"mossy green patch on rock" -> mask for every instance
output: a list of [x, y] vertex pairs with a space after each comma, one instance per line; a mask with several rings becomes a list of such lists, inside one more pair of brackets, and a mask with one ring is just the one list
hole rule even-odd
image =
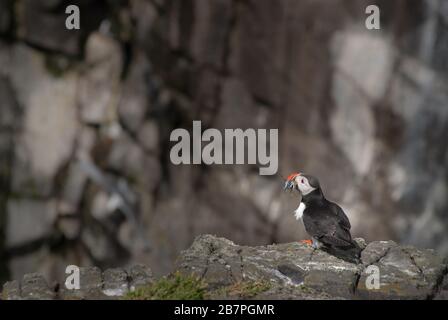
[[239, 281], [229, 286], [222, 288], [222, 294], [229, 296], [237, 296], [243, 298], [250, 298], [255, 296], [270, 289], [272, 285], [268, 282], [261, 281], [243, 280], [244, 281]]
[[189, 276], [177, 272], [174, 274], [160, 279], [149, 286], [140, 288], [127, 294], [123, 299], [138, 300], [203, 300], [206, 292], [206, 285], [202, 280], [195, 276]]
[[302, 284], [298, 286], [298, 289], [304, 293], [312, 293], [313, 291], [313, 289], [306, 286], [307, 285]]

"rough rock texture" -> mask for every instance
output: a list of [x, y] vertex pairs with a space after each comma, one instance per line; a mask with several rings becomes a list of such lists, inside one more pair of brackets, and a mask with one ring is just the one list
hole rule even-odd
[[[176, 270], [187, 275], [195, 275], [203, 279], [207, 285], [208, 299], [238, 299], [247, 298], [241, 290], [229, 289], [245, 283], [256, 283], [264, 285], [263, 289], [248, 298], [261, 299], [447, 299], [448, 264], [432, 250], [400, 246], [392, 241], [378, 241], [372, 242], [363, 247], [361, 263], [357, 264], [349, 263], [299, 242], [253, 247], [237, 245], [229, 240], [210, 235], [203, 235], [196, 238], [190, 248], [182, 252], [177, 261]], [[20, 283], [16, 281], [6, 282], [3, 287], [3, 299], [113, 299], [121, 298], [129, 291], [150, 284], [154, 280], [150, 269], [142, 265], [137, 265], [127, 270], [119, 268], [109, 269], [102, 273], [97, 267], [80, 268], [81, 290], [66, 290], [63, 284], [55, 286], [54, 290], [50, 289], [43, 277], [37, 274], [27, 274]], [[380, 273], [380, 289], [368, 289], [366, 285], [367, 269], [370, 265], [378, 266]], [[357, 239], [361, 245], [363, 239]]]
[[82, 299], [82, 300], [115, 299], [122, 297], [131, 290], [134, 290], [149, 284], [154, 280], [151, 269], [142, 265], [136, 265], [126, 270], [121, 268], [108, 269], [103, 272], [97, 267], [84, 267], [80, 268], [80, 290], [67, 290], [64, 283], [56, 284], [50, 288], [46, 280], [40, 274], [26, 274], [21, 281], [12, 281], [8, 282], [3, 285], [2, 299], [13, 300], [27, 299], [38, 300], [61, 299], [67, 300]]
[[[253, 247], [237, 245], [229, 240], [208, 235], [198, 237], [190, 248], [182, 253], [177, 264], [177, 269], [188, 274], [193, 273], [201, 277], [213, 288], [225, 287], [233, 283], [246, 280], [268, 282], [272, 287], [254, 298], [281, 299], [399, 299], [423, 299], [444, 298], [448, 268], [448, 264], [432, 250], [400, 246], [392, 241], [375, 241], [368, 244], [363, 250], [361, 264], [354, 264], [343, 261], [322, 251], [300, 243], [292, 243]], [[370, 265], [379, 266], [380, 276], [380, 289], [366, 289], [366, 268]]]
[[[447, 193], [448, 117], [447, 98], [448, 8], [444, 1], [404, 1], [376, 0], [382, 11], [382, 30], [368, 32], [364, 27], [367, 0], [213, 0], [116, 0], [0, 0], [0, 280], [19, 279], [26, 273], [37, 271], [58, 282], [67, 264], [95, 265], [103, 269], [137, 263], [151, 265], [155, 274], [161, 275], [171, 268], [176, 257], [198, 234], [215, 233], [246, 245], [288, 242], [305, 237], [302, 225], [296, 223], [292, 213], [299, 199], [280, 194], [280, 176], [261, 177], [254, 166], [174, 166], [169, 159], [171, 130], [181, 127], [190, 129], [192, 120], [201, 120], [204, 128], [279, 128], [279, 174], [300, 170], [318, 175], [328, 197], [345, 207], [355, 233], [369, 240], [388, 239], [448, 253], [448, 202]], [[80, 5], [81, 30], [70, 30], [64, 28], [67, 4]]]

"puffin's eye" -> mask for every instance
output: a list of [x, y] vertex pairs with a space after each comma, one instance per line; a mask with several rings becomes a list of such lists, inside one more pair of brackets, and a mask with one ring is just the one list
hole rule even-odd
[[303, 178], [301, 181], [302, 184], [305, 184], [305, 180]]

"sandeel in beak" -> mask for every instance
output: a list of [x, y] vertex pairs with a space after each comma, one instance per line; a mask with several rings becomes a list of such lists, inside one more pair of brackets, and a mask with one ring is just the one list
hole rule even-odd
[[284, 190], [292, 190], [296, 187], [297, 187], [295, 180], [295, 178], [301, 173], [292, 173], [294, 174], [289, 175], [286, 180], [284, 186]]

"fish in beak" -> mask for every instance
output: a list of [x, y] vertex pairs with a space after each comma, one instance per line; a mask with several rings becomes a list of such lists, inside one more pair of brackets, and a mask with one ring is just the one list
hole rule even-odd
[[296, 187], [297, 187], [295, 180], [295, 178], [301, 173], [292, 173], [294, 174], [289, 175], [286, 180], [284, 186], [284, 190], [292, 190]]

